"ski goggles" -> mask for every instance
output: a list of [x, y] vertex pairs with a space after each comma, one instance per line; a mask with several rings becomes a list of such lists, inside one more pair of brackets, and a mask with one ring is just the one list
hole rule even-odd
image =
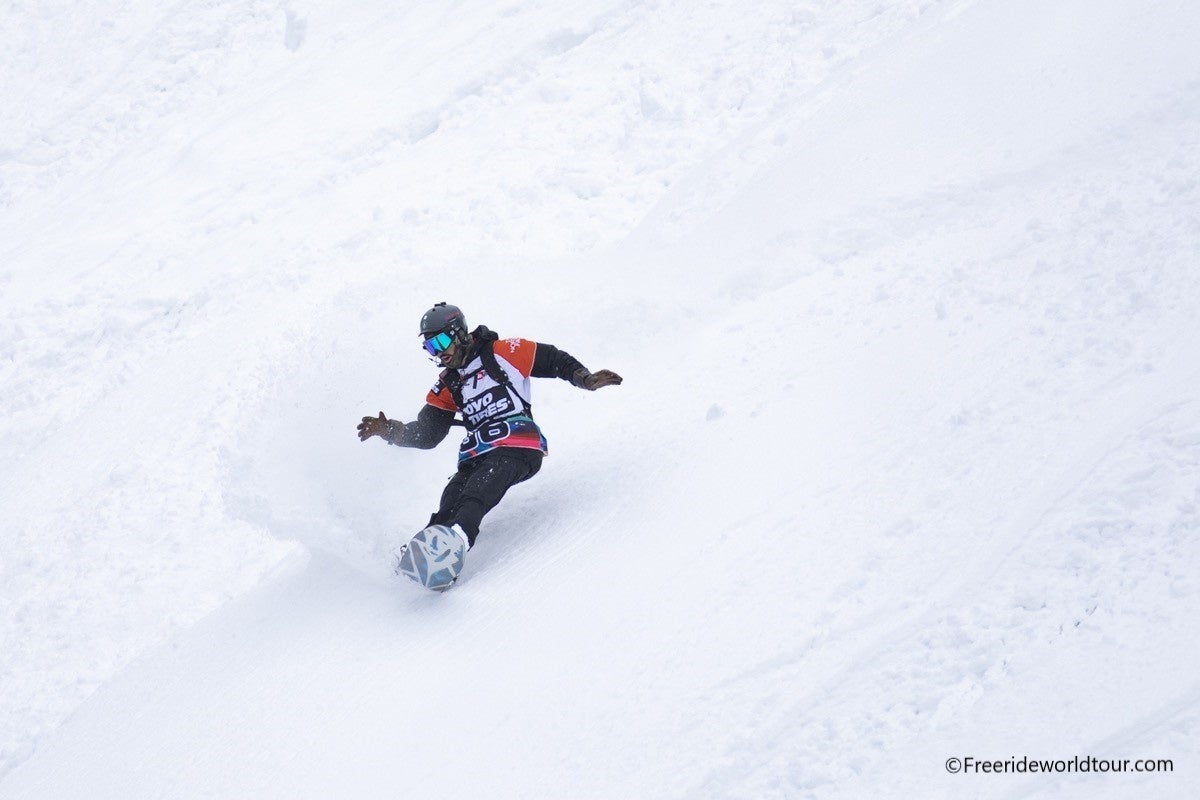
[[436, 356], [448, 349], [454, 342], [454, 337], [449, 332], [441, 332], [430, 337], [424, 340], [423, 346], [429, 355]]

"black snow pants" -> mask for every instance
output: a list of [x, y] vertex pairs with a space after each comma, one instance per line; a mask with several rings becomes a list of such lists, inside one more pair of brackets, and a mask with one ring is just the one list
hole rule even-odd
[[539, 450], [507, 447], [500, 447], [461, 463], [442, 493], [439, 510], [430, 517], [430, 524], [459, 524], [467, 535], [472, 546], [475, 542], [482, 518], [499, 503], [509, 488], [528, 479], [538, 472], [544, 456]]

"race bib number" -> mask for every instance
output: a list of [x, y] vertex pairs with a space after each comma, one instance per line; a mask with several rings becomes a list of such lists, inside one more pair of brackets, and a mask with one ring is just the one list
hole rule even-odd
[[492, 422], [468, 433], [460, 445], [459, 461], [467, 460], [499, 447], [513, 447], [531, 449], [538, 449], [545, 453], [547, 448], [545, 439], [534, 421], [527, 417], [518, 416]]
[[493, 445], [511, 435], [512, 428], [506, 420], [489, 423], [476, 431], [469, 432], [459, 449], [472, 449], [477, 448], [481, 445]]

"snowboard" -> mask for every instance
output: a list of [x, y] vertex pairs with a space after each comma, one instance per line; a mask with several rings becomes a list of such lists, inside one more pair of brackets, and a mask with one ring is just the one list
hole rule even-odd
[[444, 591], [450, 588], [458, 578], [464, 568], [467, 543], [456, 531], [445, 525], [432, 525], [420, 531], [406, 544], [397, 551], [396, 573], [405, 577], [432, 591]]

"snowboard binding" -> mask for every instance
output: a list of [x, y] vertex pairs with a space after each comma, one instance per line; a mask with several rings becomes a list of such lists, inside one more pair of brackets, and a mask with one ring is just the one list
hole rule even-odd
[[433, 591], [445, 591], [455, 583], [464, 568], [466, 552], [469, 546], [465, 534], [455, 527], [440, 525], [432, 525], [416, 533], [409, 542], [398, 550], [395, 572]]

